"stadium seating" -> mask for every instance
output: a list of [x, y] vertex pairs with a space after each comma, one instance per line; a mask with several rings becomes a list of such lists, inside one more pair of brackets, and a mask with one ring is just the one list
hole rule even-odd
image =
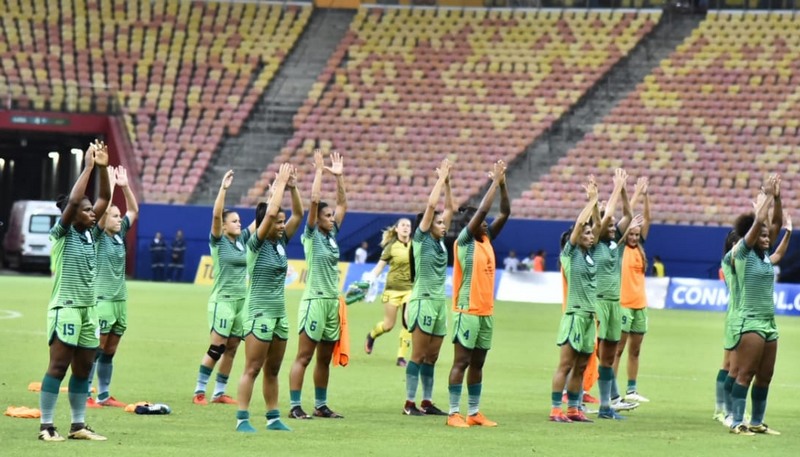
[[[356, 210], [418, 212], [435, 178], [433, 164], [446, 156], [455, 161], [454, 192], [460, 203], [481, 190], [490, 162], [501, 158], [509, 162], [585, 94], [618, 60], [627, 54], [658, 22], [661, 14], [601, 11], [413, 9], [390, 9], [372, 8], [359, 10], [349, 30], [294, 119], [295, 134], [241, 202], [250, 205], [261, 196], [281, 162], [289, 161], [299, 166], [302, 179], [310, 185], [312, 149], [337, 150], [345, 156], [349, 205]], [[325, 182], [326, 191], [334, 190], [333, 179]]]
[[216, 3], [173, 0], [67, 0], [53, 1], [0, 0], [1, 31], [0, 44], [0, 93], [9, 94], [18, 108], [78, 112], [107, 112], [121, 110], [124, 115], [142, 177], [145, 201], [154, 202], [185, 202], [193, 191], [224, 134], [236, 135], [303, 29], [311, 13], [311, 6], [264, 4], [237, 2]]
[[797, 87], [800, 67], [800, 20], [790, 13], [713, 13], [624, 100], [615, 108], [538, 182], [513, 203], [515, 215], [534, 218], [573, 219], [585, 201], [580, 186], [591, 172], [600, 177], [604, 196], [611, 192], [611, 170], [623, 165], [631, 176], [650, 176], [653, 220], [672, 224], [717, 225], [729, 224], [737, 213], [751, 209], [750, 199], [767, 173], [779, 171], [783, 174], [782, 194], [793, 200], [800, 167], [793, 158], [800, 156], [800, 91]]

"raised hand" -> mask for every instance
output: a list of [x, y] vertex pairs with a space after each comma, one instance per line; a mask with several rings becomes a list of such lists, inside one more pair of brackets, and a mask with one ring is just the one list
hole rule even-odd
[[107, 167], [109, 163], [108, 149], [106, 144], [101, 141], [96, 141], [94, 156], [94, 162], [96, 166], [103, 167]]
[[493, 164], [493, 169], [488, 173], [488, 177], [494, 181], [499, 184], [503, 183], [505, 178], [506, 166], [502, 160], [499, 160]]
[[341, 156], [337, 151], [333, 151], [330, 155], [332, 163], [330, 167], [326, 166], [324, 169], [330, 173], [336, 176], [341, 176], [343, 172], [343, 160]]
[[636, 214], [632, 219], [630, 224], [629, 225], [628, 230], [638, 227], [642, 227], [644, 223], [644, 216], [640, 213], [641, 214]]
[[775, 180], [774, 189], [775, 189], [774, 196], [777, 198], [781, 197], [780, 196], [780, 190], [781, 178], [780, 174], [776, 174], [775, 176]]
[[760, 206], [763, 205], [767, 198], [767, 194], [763, 192], [761, 192], [757, 195], [755, 203], [753, 201], [753, 206], [755, 211], [757, 211]]
[[234, 171], [232, 170], [228, 170], [225, 174], [222, 180], [221, 185], [221, 189], [227, 190], [231, 185], [233, 180], [234, 175]]
[[289, 189], [293, 189], [296, 187], [297, 179], [297, 168], [293, 166], [291, 166], [291, 170], [287, 181], [286, 186]]
[[313, 165], [316, 171], [322, 171], [324, 168], [324, 159], [322, 153], [320, 149], [315, 149], [314, 152], [314, 160]]
[[437, 175], [440, 179], [442, 178], [449, 179], [450, 167], [449, 159], [445, 158], [440, 162], [440, 166], [435, 170]]
[[96, 142], [91, 142], [85, 153], [84, 162], [84, 167], [87, 169], [92, 169], [95, 165], [95, 154], [97, 147]]
[[587, 184], [583, 187], [586, 193], [588, 199], [596, 199], [598, 195], [598, 190], [596, 181], [594, 175], [590, 175]]
[[638, 193], [643, 195], [647, 193], [647, 189], [649, 184], [649, 181], [647, 177], [639, 177], [636, 182], [635, 191]]
[[788, 231], [790, 232], [793, 230], [791, 218], [788, 212], [786, 211], [782, 211], [783, 217], [783, 228]]
[[292, 166], [288, 163], [285, 163], [280, 166], [279, 170], [276, 174], [276, 182], [281, 182], [284, 184], [286, 184], [290, 178]]
[[625, 187], [628, 176], [625, 170], [618, 167], [615, 171], [613, 179], [614, 187], [616, 188], [620, 188]]
[[127, 171], [124, 167], [120, 166], [114, 169], [114, 173], [110, 175], [115, 182], [118, 187], [122, 188], [127, 187], [129, 183], [127, 175]]

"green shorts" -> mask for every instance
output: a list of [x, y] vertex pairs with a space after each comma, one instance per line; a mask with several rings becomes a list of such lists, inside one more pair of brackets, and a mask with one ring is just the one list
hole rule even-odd
[[298, 333], [305, 332], [310, 339], [316, 342], [334, 342], [340, 339], [339, 299], [335, 298], [323, 299], [317, 299], [303, 300], [300, 305], [298, 311]]
[[225, 338], [234, 337], [239, 338], [243, 338], [244, 334], [243, 329], [243, 323], [245, 316], [244, 308], [245, 298], [225, 301], [209, 302], [208, 307], [208, 321], [210, 330]]
[[596, 312], [597, 320], [599, 324], [597, 334], [597, 338], [601, 340], [605, 340], [612, 343], [620, 341], [622, 329], [622, 312], [619, 300], [606, 300], [598, 298], [596, 304]]
[[97, 312], [99, 321], [100, 333], [105, 334], [112, 332], [116, 335], [122, 336], [125, 332], [127, 328], [127, 301], [104, 301], [98, 300], [97, 307]]
[[408, 328], [409, 332], [413, 332], [414, 329], [418, 327], [424, 333], [435, 336], [444, 337], [447, 332], [447, 321], [446, 317], [447, 303], [447, 299], [443, 298], [441, 299], [419, 299], [411, 300], [407, 306]]
[[470, 350], [477, 349], [487, 350], [491, 349], [491, 345], [493, 333], [494, 316], [481, 316], [460, 312], [453, 312], [453, 343], [458, 343], [465, 348]]
[[62, 307], [48, 310], [48, 345], [52, 344], [54, 338], [58, 338], [62, 343], [69, 346], [87, 349], [96, 349], [99, 345], [99, 338], [100, 334], [96, 306], [82, 307], [68, 308]]
[[736, 349], [740, 341], [742, 321], [741, 318], [735, 317], [726, 319], [723, 339], [724, 349], [730, 351]]
[[743, 318], [741, 322], [740, 331], [740, 335], [747, 333], [756, 333], [767, 342], [776, 341], [779, 337], [777, 327], [774, 318], [765, 319], [757, 318]]
[[568, 343], [577, 352], [585, 354], [592, 354], [594, 351], [596, 335], [595, 316], [592, 314], [581, 314], [567, 313], [562, 316], [557, 341], [558, 347]]
[[282, 340], [288, 340], [289, 328], [287, 318], [285, 317], [274, 318], [270, 317], [264, 317], [257, 313], [254, 318], [245, 321], [244, 326], [245, 337], [251, 333], [259, 340], [265, 342], [270, 342], [275, 338]]
[[622, 307], [621, 312], [622, 332], [627, 333], [642, 334], [646, 334], [648, 329], [648, 325], [647, 308], [637, 309], [633, 309]]

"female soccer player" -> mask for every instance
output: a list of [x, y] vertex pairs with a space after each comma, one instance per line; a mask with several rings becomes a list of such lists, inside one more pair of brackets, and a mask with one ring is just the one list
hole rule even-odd
[[[330, 365], [335, 344], [340, 339], [339, 296], [339, 249], [336, 239], [346, 212], [347, 206], [342, 157], [335, 151], [331, 154], [332, 166], [325, 166], [321, 151], [317, 150], [314, 155], [315, 176], [312, 186], [311, 202], [305, 232], [301, 238], [308, 268], [307, 284], [299, 307], [299, 328], [298, 351], [290, 373], [290, 417], [297, 419], [311, 419], [301, 408], [301, 393], [305, 371], [316, 351], [316, 364], [314, 372], [315, 396], [314, 416], [326, 418], [344, 418], [330, 409], [327, 403], [327, 393]], [[328, 204], [320, 201], [323, 171], [327, 171], [336, 177], [337, 187], [336, 210], [332, 211]]]
[[[138, 217], [138, 203], [129, 186], [126, 169], [120, 166], [110, 171], [111, 196], [115, 186], [122, 189], [126, 205], [126, 213], [122, 217], [120, 208], [112, 204], [92, 231], [97, 244], [97, 274], [95, 285], [100, 332], [100, 350], [96, 354], [95, 364], [89, 380], [91, 384], [95, 368], [98, 376], [98, 395], [96, 404], [101, 406], [126, 407], [125, 403], [116, 400], [110, 393], [110, 389], [113, 367], [112, 361], [122, 336], [127, 328], [127, 291], [125, 279], [126, 253], [125, 236]], [[87, 406], [91, 407], [94, 402], [90, 395]]]
[[[579, 215], [561, 254], [561, 262], [568, 285], [567, 308], [561, 320], [557, 343], [560, 348], [560, 360], [553, 377], [551, 399], [552, 407], [549, 419], [555, 422], [591, 422], [580, 409], [580, 393], [583, 374], [589, 358], [594, 352], [595, 338], [596, 266], [592, 256], [599, 223], [592, 224], [591, 219], [596, 209], [598, 196], [596, 183], [592, 175], [586, 187], [588, 202]], [[568, 410], [565, 415], [562, 408], [562, 390], [567, 383]], [[567, 382], [567, 374], [573, 372]]]
[[200, 405], [207, 405], [205, 390], [211, 374], [218, 360], [220, 364], [211, 403], [234, 404], [237, 402], [225, 393], [226, 386], [237, 348], [243, 336], [244, 303], [246, 292], [246, 245], [255, 227], [255, 221], [242, 231], [240, 218], [237, 212], [223, 209], [227, 190], [233, 182], [234, 170], [229, 170], [223, 177], [214, 205], [209, 243], [213, 264], [213, 287], [208, 303], [208, 318], [210, 330], [210, 345], [207, 352], [201, 360], [193, 402]]
[[[407, 415], [418, 416], [425, 414], [432, 415], [447, 415], [432, 403], [434, 376], [434, 368], [447, 328], [445, 286], [448, 253], [444, 241], [455, 208], [450, 185], [450, 162], [444, 158], [436, 171], [438, 178], [430, 194], [425, 212], [417, 218], [418, 225], [414, 233], [410, 258], [412, 269], [413, 290], [407, 308], [407, 319], [408, 327], [412, 334], [412, 356], [406, 367], [406, 377], [407, 399], [402, 412]], [[419, 410], [415, 405], [416, 392], [421, 377], [423, 388], [423, 399]], [[443, 186], [445, 190], [445, 211], [441, 213], [435, 210]]]
[[636, 381], [638, 373], [640, 352], [643, 339], [648, 327], [647, 310], [647, 301], [645, 285], [645, 273], [647, 269], [647, 263], [644, 245], [648, 234], [651, 221], [650, 204], [648, 188], [649, 184], [647, 178], [641, 178], [637, 184], [637, 195], [641, 195], [644, 200], [643, 219], [641, 225], [631, 226], [625, 237], [625, 248], [622, 254], [622, 265], [620, 299], [622, 315], [622, 335], [616, 351], [614, 362], [614, 372], [616, 373], [623, 353], [627, 344], [628, 348], [627, 372], [628, 378], [625, 401], [639, 403], [650, 401], [638, 393]]
[[[106, 440], [104, 436], [95, 433], [85, 422], [89, 375], [99, 344], [99, 333], [96, 302], [94, 287], [97, 271], [96, 239], [91, 233], [97, 217], [103, 218], [110, 199], [110, 190], [108, 172], [108, 153], [105, 144], [96, 141], [90, 145], [85, 154], [84, 169], [78, 177], [68, 197], [61, 196], [57, 204], [63, 213], [49, 234], [52, 241], [51, 268], [54, 279], [48, 311], [48, 322], [49, 366], [43, 378], [40, 396], [40, 407], [41, 413], [39, 439], [45, 441], [64, 441], [63, 437], [56, 430], [53, 420], [60, 387], [69, 366], [72, 373], [69, 382], [68, 394], [72, 418], [69, 439]], [[94, 206], [84, 193], [95, 167], [98, 167], [99, 187], [99, 196]]]
[[[453, 284], [453, 330], [454, 360], [449, 376], [450, 409], [446, 425], [456, 427], [482, 426], [495, 427], [497, 423], [486, 418], [479, 409], [482, 386], [482, 372], [488, 351], [491, 347], [493, 331], [493, 305], [496, 261], [491, 241], [497, 237], [510, 216], [510, 202], [505, 180], [505, 162], [497, 161], [489, 174], [492, 182], [480, 205], [471, 217], [466, 227], [462, 229], [455, 244]], [[491, 207], [498, 187], [501, 195], [500, 214], [489, 226], [485, 219]], [[465, 371], [467, 375], [468, 403], [468, 414], [466, 420], [460, 413], [460, 403]]]
[[[732, 390], [733, 422], [730, 429], [732, 434], [751, 435], [755, 433], [778, 435], [777, 431], [770, 429], [763, 421], [767, 403], [768, 392], [774, 370], [777, 349], [778, 331], [775, 323], [773, 266], [779, 262], [787, 250], [792, 228], [791, 219], [784, 213], [784, 236], [776, 250], [771, 256], [768, 252], [770, 247], [769, 229], [766, 223], [768, 211], [776, 193], [776, 180], [770, 180], [771, 184], [764, 187], [765, 192], [757, 208], [755, 221], [743, 238], [735, 253], [734, 260], [735, 271], [740, 287], [740, 297], [739, 316], [741, 320], [736, 359], [738, 370], [736, 382]], [[755, 377], [751, 397], [753, 403], [749, 427], [743, 424], [747, 393], [750, 383]]]
[[[238, 386], [237, 431], [251, 433], [257, 431], [249, 422], [249, 407], [255, 381], [260, 371], [264, 371], [263, 394], [267, 410], [267, 430], [291, 430], [281, 422], [278, 408], [278, 376], [285, 352], [289, 331], [287, 319], [284, 288], [288, 262], [286, 254], [286, 246], [299, 227], [303, 216], [302, 200], [296, 185], [296, 170], [289, 164], [284, 164], [280, 168], [268, 205], [259, 204], [256, 213], [257, 230], [247, 243], [247, 264], [250, 280], [245, 305], [248, 315], [244, 325], [246, 358], [245, 367]], [[292, 200], [292, 215], [288, 220], [280, 205], [286, 188], [290, 189]]]
[[[389, 265], [382, 301], [384, 305], [384, 318], [366, 335], [365, 352], [371, 355], [376, 338], [391, 331], [395, 325], [398, 311], [404, 304], [408, 303], [412, 288], [409, 260], [409, 246], [411, 226], [411, 221], [406, 218], [400, 218], [395, 224], [384, 230], [381, 245], [383, 249], [380, 260], [370, 274], [373, 280], [378, 277], [386, 265]], [[398, 350], [396, 365], [401, 366], [406, 366], [406, 360], [411, 341], [411, 334], [404, 328], [400, 329], [400, 346]]]

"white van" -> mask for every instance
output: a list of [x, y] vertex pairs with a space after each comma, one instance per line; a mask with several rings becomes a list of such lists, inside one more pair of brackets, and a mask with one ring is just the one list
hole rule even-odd
[[61, 214], [54, 201], [21, 200], [13, 204], [3, 243], [3, 256], [4, 262], [9, 268], [22, 269], [33, 267], [44, 269], [49, 269], [51, 246], [49, 235], [50, 230], [56, 223]]

